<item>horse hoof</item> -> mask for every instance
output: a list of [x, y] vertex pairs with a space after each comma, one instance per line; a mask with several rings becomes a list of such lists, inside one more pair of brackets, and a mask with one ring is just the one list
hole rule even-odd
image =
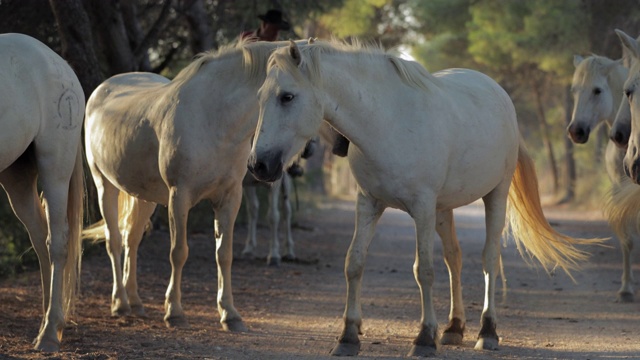
[[282, 257], [282, 261], [285, 262], [295, 262], [297, 258], [296, 259], [295, 255], [285, 255]]
[[224, 331], [235, 332], [248, 332], [248, 329], [244, 323], [242, 319], [231, 319], [224, 321], [221, 323]]
[[241, 254], [241, 258], [245, 260], [253, 260], [255, 258], [253, 252], [251, 251], [243, 251]]
[[281, 258], [269, 258], [267, 261], [267, 265], [271, 267], [280, 267], [281, 263]]
[[111, 314], [112, 317], [125, 317], [130, 315], [131, 313], [131, 308], [129, 307], [119, 307], [121, 308], [112, 309]]
[[479, 338], [474, 348], [476, 350], [497, 350], [499, 349], [498, 344], [499, 343], [498, 339], [492, 338]]
[[440, 340], [441, 344], [444, 345], [462, 345], [463, 341], [463, 335], [462, 335], [458, 333], [448, 332], [444, 332]]
[[47, 353], [59, 352], [60, 350], [60, 343], [59, 341], [55, 341], [42, 339], [36, 339], [36, 342], [34, 348], [35, 350]]
[[409, 353], [408, 354], [409, 357], [430, 357], [434, 356], [437, 352], [437, 348], [435, 347], [420, 345], [413, 345]]
[[189, 323], [185, 317], [183, 316], [179, 316], [174, 317], [164, 318], [165, 324], [168, 328], [189, 328]]
[[136, 317], [143, 318], [148, 318], [145, 311], [144, 306], [140, 305], [135, 305], [131, 307], [131, 314]]
[[622, 303], [630, 303], [634, 302], [634, 294], [630, 292], [624, 291], [625, 292], [620, 292], [618, 293], [617, 302]]
[[351, 343], [339, 343], [336, 347], [332, 349], [331, 354], [333, 356], [357, 356], [359, 352], [360, 348], [360, 344], [359, 342], [355, 344]]

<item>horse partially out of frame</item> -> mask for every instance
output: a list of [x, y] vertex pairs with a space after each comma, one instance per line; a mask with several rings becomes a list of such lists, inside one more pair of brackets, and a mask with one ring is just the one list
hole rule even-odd
[[546, 270], [557, 266], [568, 272], [589, 256], [577, 245], [599, 243], [602, 239], [577, 239], [557, 233], [546, 221], [540, 203], [534, 166], [520, 137], [514, 107], [508, 95], [495, 81], [476, 71], [461, 69], [444, 70], [432, 75], [419, 65], [375, 50], [341, 44], [318, 42], [316, 44], [277, 49], [271, 56], [266, 79], [259, 92], [260, 116], [252, 151], [251, 170], [260, 180], [273, 181], [279, 177], [284, 166], [318, 130], [324, 119], [350, 141], [347, 158], [358, 185], [355, 233], [345, 261], [347, 292], [343, 331], [332, 353], [336, 355], [355, 355], [359, 352], [362, 317], [360, 294], [366, 254], [378, 220], [386, 207], [402, 209], [412, 216], [416, 225], [416, 255], [414, 271], [422, 299], [421, 327], [409, 355], [428, 356], [435, 352], [440, 342], [433, 302], [433, 248], [437, 232], [443, 242], [445, 258], [450, 274], [452, 312], [441, 340], [445, 344], [461, 344], [466, 322], [460, 279], [461, 252], [454, 228], [453, 209], [483, 198], [486, 215], [486, 240], [482, 256], [485, 284], [485, 299], [476, 349], [497, 349], [499, 340], [496, 330], [495, 290], [500, 258], [500, 241], [509, 204], [511, 232], [523, 255], [537, 258]]
[[[63, 59], [41, 42], [25, 35], [12, 33], [0, 35], [0, 110], [0, 183], [7, 193], [14, 212], [26, 228], [39, 261], [42, 285], [44, 315], [35, 344], [35, 349], [50, 352], [59, 351], [65, 322], [73, 308], [79, 278], [84, 192], [81, 133], [85, 102], [83, 91], [75, 73]], [[42, 203], [38, 195], [37, 182], [42, 188]]]
[[[616, 146], [616, 142], [622, 142], [622, 128], [613, 129], [613, 124], [616, 117], [624, 117], [628, 112], [628, 102], [623, 95], [623, 85], [629, 73], [629, 53], [623, 59], [615, 60], [600, 56], [594, 55], [584, 58], [578, 55], [574, 56], [575, 71], [573, 75], [571, 90], [574, 101], [572, 118], [567, 130], [570, 138], [578, 144], [586, 143], [592, 130], [604, 122], [613, 135], [606, 145], [605, 160], [605, 167], [613, 188], [608, 194], [618, 193], [623, 191], [629, 194], [630, 188], [622, 185], [622, 181], [625, 177], [623, 166], [624, 150]], [[618, 302], [633, 302], [634, 298], [632, 263], [633, 249], [638, 247], [640, 234], [635, 230], [636, 218], [639, 214], [632, 214], [620, 207], [626, 206], [624, 201], [612, 201], [608, 197], [604, 206], [610, 226], [615, 232], [621, 245], [622, 255], [622, 269], [621, 286], [618, 292]]]
[[[247, 170], [246, 164], [257, 121], [257, 90], [264, 79], [267, 57], [280, 43], [258, 42], [238, 45], [201, 56], [184, 69], [171, 81], [159, 75], [148, 73], [128, 73], [112, 77], [98, 87], [88, 101], [85, 127], [87, 159], [97, 188], [104, 223], [85, 231], [87, 238], [105, 236], [108, 252], [112, 262], [114, 282], [111, 309], [113, 315], [145, 314], [138, 292], [136, 267], [138, 247], [146, 225], [157, 204], [168, 206], [171, 246], [170, 258], [172, 270], [165, 301], [165, 322], [170, 328], [188, 325], [181, 301], [182, 270], [188, 256], [187, 233], [187, 217], [190, 208], [203, 199], [210, 199], [215, 213], [215, 232], [218, 285], [217, 305], [224, 330], [246, 331], [244, 322], [234, 306], [231, 283], [231, 271], [234, 224], [242, 198], [242, 182]], [[124, 272], [122, 260], [122, 243], [124, 237]]]

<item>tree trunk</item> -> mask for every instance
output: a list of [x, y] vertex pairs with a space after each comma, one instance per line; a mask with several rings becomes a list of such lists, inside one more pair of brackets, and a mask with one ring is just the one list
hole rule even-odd
[[[137, 16], [137, 11], [135, 3], [131, 1], [125, 1], [121, 3], [121, 13], [131, 49], [137, 49], [141, 44], [144, 38], [144, 33]], [[136, 64], [136, 70], [141, 71], [150, 72], [152, 69], [150, 63], [148, 54], [145, 52], [140, 62]]]
[[546, 120], [546, 115], [545, 115], [540, 86], [536, 81], [533, 81], [533, 86], [536, 104], [536, 110], [538, 117], [540, 123], [543, 143], [547, 152], [553, 179], [553, 190], [556, 195], [559, 190], [559, 179], [556, 161], [550, 137], [550, 133], [549, 126]]
[[109, 75], [135, 71], [136, 65], [133, 52], [130, 45], [121, 10], [119, 0], [103, 0], [97, 1], [89, 0], [85, 0], [91, 15], [93, 26], [101, 51], [105, 58], [108, 69]]
[[[575, 190], [577, 177], [575, 160], [574, 155], [574, 144], [568, 136], [565, 136], [564, 142], [565, 148], [565, 160], [567, 181], [566, 182], [565, 195], [559, 202], [559, 204], [571, 202], [575, 197]], [[570, 87], [568, 84], [565, 88], [565, 125], [568, 127], [572, 117], [572, 109], [573, 107]]]
[[190, 42], [193, 53], [196, 54], [217, 48], [217, 44], [215, 43], [209, 17], [204, 6], [203, 0], [184, 0], [183, 4], [187, 21], [189, 25], [191, 35]]

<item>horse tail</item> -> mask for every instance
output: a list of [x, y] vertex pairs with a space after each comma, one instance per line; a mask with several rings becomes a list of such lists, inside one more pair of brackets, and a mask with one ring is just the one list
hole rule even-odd
[[613, 231], [621, 242], [627, 243], [631, 241], [630, 234], [631, 231], [640, 232], [638, 228], [640, 217], [640, 186], [632, 183], [628, 177], [624, 177], [621, 182], [613, 186], [607, 195], [604, 207], [604, 213]]
[[81, 234], [84, 220], [85, 190], [83, 160], [83, 147], [80, 141], [77, 152], [76, 159], [69, 186], [67, 205], [67, 215], [69, 230], [67, 249], [67, 258], [64, 271], [63, 290], [63, 312], [66, 320], [75, 310], [75, 303], [80, 286], [80, 282], [82, 243]]
[[576, 247], [579, 245], [599, 244], [608, 239], [580, 239], [561, 234], [554, 230], [546, 220], [541, 206], [537, 179], [534, 164], [521, 141], [519, 146], [517, 167], [513, 177], [508, 197], [509, 197], [508, 208], [510, 229], [519, 251], [526, 261], [525, 251], [532, 258], [536, 258], [547, 272], [557, 267], [561, 268], [573, 279], [570, 271], [579, 269], [580, 263], [588, 259], [590, 254]]
[[[118, 197], [118, 227], [121, 233], [125, 229], [130, 227], [129, 221], [132, 219], [132, 214], [134, 206], [134, 197], [120, 190]], [[105, 221], [103, 219], [82, 230], [82, 239], [91, 241], [95, 243], [98, 243], [106, 240], [106, 230], [107, 230]]]

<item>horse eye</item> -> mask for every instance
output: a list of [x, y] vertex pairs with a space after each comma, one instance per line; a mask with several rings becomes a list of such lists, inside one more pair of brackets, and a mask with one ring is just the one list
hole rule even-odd
[[595, 94], [593, 95], [598, 95], [603, 91], [599, 88], [594, 88], [593, 93]]
[[633, 91], [629, 90], [625, 90], [625, 94], [628, 99], [631, 100], [632, 94], [633, 96]]
[[289, 93], [285, 93], [280, 96], [280, 101], [283, 105], [284, 104], [291, 102], [294, 98], [295, 97], [293, 94]]

